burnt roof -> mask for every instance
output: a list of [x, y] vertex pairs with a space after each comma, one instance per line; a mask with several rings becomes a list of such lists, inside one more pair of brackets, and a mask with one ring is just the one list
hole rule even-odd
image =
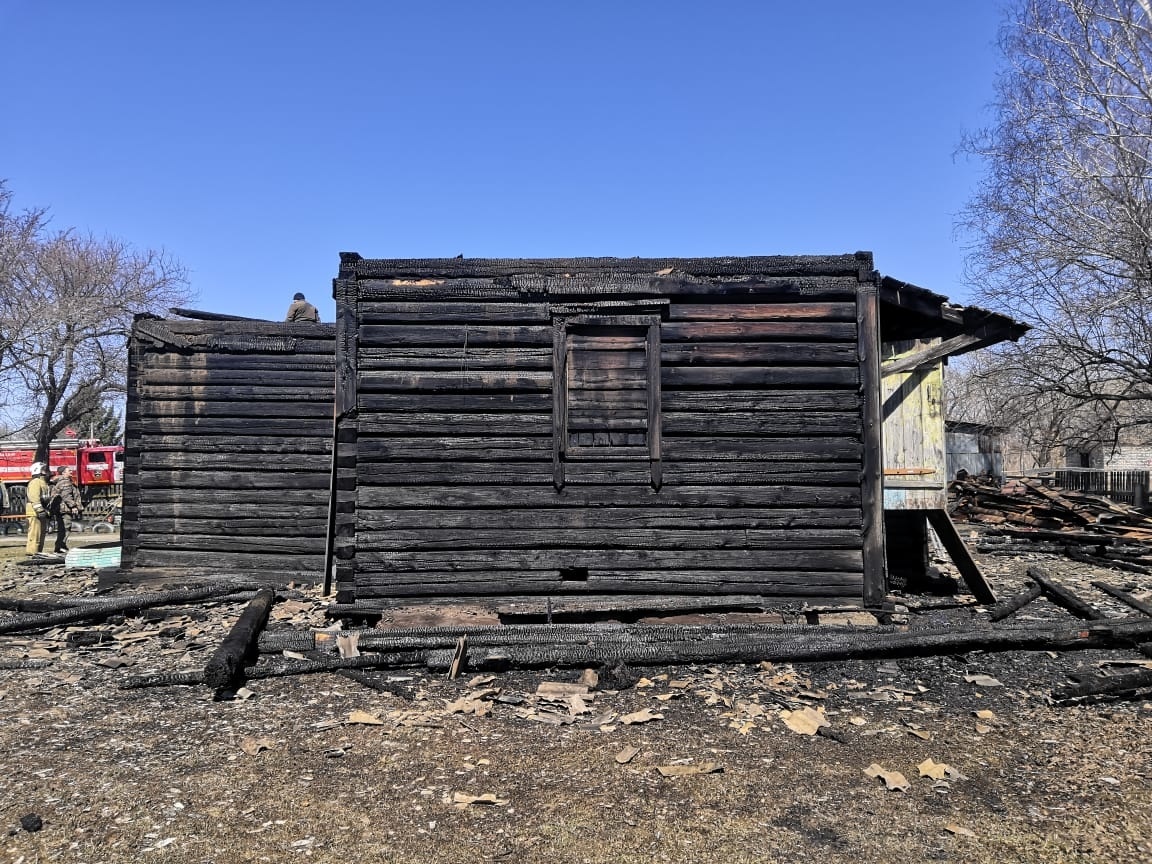
[[980, 337], [980, 341], [957, 350], [953, 356], [1007, 340], [1016, 341], [1032, 327], [1002, 314], [978, 307], [954, 304], [945, 296], [906, 282], [886, 276], [879, 281], [882, 338], [885, 342], [909, 339], [969, 335]]

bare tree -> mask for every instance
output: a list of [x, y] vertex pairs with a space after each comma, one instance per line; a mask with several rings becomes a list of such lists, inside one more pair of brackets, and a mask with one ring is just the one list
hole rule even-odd
[[1119, 431], [1152, 425], [1152, 11], [1147, 0], [1021, 0], [1000, 37], [1007, 65], [998, 80], [995, 124], [965, 141], [962, 149], [986, 160], [988, 175], [964, 212], [962, 224], [973, 233], [969, 270], [982, 302], [1035, 325], [1032, 332], [999, 355], [1031, 394], [1049, 393], [1089, 407], [1091, 415]]
[[12, 194], [4, 181], [0, 179], [0, 322], [0, 385], [0, 408], [6, 408], [13, 397], [13, 379], [8, 373], [15, 361], [10, 336], [20, 329], [20, 324], [16, 319], [16, 303], [20, 285], [25, 284], [33, 263], [37, 246], [45, 230], [46, 216], [43, 210], [15, 210], [12, 203]]
[[7, 378], [12, 385], [8, 413], [15, 409], [23, 415], [24, 427], [37, 441], [37, 458], [45, 458], [51, 442], [62, 430], [107, 404], [109, 397], [125, 392], [126, 344], [135, 314], [160, 311], [189, 299], [184, 269], [163, 252], [137, 250], [117, 239], [101, 239], [69, 231], [49, 233], [40, 224], [16, 267], [5, 271], [2, 285], [5, 307], [0, 314], [0, 345], [6, 346]]
[[1002, 345], [952, 359], [945, 379], [948, 419], [1001, 427], [1006, 430], [1004, 453], [1010, 471], [1019, 472], [1030, 468], [1063, 464], [1067, 450], [1086, 452], [1114, 441], [1118, 432], [1108, 410], [1100, 410], [1099, 403], [1087, 402], [1048, 386], [1035, 375], [1030, 357], [1012, 345]]

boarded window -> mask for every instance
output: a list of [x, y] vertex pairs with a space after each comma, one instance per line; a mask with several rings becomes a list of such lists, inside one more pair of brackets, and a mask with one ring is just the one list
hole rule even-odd
[[646, 330], [635, 328], [581, 327], [567, 332], [567, 449], [570, 456], [588, 455], [597, 457], [634, 455], [644, 459], [648, 456], [648, 431], [649, 427], [647, 337]]
[[554, 319], [554, 481], [558, 489], [565, 484], [564, 462], [571, 460], [648, 460], [651, 468], [649, 478], [655, 489], [661, 486], [660, 379], [660, 318], [652, 315], [577, 315]]

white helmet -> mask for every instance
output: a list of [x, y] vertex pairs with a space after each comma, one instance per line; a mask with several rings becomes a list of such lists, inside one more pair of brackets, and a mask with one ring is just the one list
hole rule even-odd
[[39, 475], [43, 473], [45, 467], [44, 463], [40, 462], [34, 462], [31, 466], [31, 474], [34, 476]]

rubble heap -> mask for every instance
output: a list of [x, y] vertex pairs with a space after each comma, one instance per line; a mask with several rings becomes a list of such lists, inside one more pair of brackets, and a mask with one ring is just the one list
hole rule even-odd
[[1003, 485], [981, 478], [968, 478], [950, 483], [952, 519], [957, 522], [978, 523], [988, 527], [981, 538], [978, 551], [994, 554], [1000, 553], [1041, 552], [1064, 554], [1076, 560], [1142, 573], [1152, 573], [1152, 518], [1140, 510], [1095, 494], [1065, 489], [1028, 478], [1014, 479]]

